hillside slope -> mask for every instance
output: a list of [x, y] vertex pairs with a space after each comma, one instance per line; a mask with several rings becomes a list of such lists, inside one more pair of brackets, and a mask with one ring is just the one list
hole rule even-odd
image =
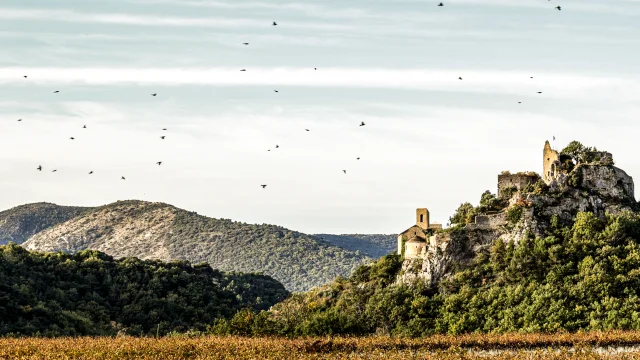
[[333, 245], [352, 251], [358, 251], [367, 256], [374, 258], [379, 258], [392, 252], [397, 249], [397, 234], [344, 234], [340, 235], [324, 234], [315, 234], [315, 236]]
[[12, 242], [21, 244], [34, 234], [59, 224], [84, 213], [92, 208], [82, 207], [62, 206], [43, 202], [24, 205], [0, 212], [0, 246]]
[[66, 222], [38, 233], [22, 245], [30, 250], [75, 252], [86, 249], [98, 250], [115, 257], [137, 257], [141, 259], [187, 260], [192, 263], [207, 262], [214, 268], [224, 271], [259, 272], [272, 276], [293, 291], [302, 291], [329, 282], [337, 276], [348, 276], [357, 266], [371, 259], [355, 251], [349, 251], [325, 242], [316, 237], [272, 225], [254, 225], [223, 219], [215, 219], [202, 216], [166, 204], [137, 201], [122, 201], [95, 208]]
[[15, 244], [0, 247], [0, 336], [9, 334], [54, 336], [69, 335], [114, 335], [118, 333], [155, 335], [168, 333], [172, 331], [204, 330], [218, 319], [232, 317], [237, 311], [246, 308], [265, 310], [290, 295], [282, 284], [265, 275], [223, 273], [203, 265], [192, 266], [184, 262], [143, 261], [133, 258], [115, 260], [111, 257], [96, 251], [83, 251], [72, 255], [57, 253], [38, 253], [30, 252]]

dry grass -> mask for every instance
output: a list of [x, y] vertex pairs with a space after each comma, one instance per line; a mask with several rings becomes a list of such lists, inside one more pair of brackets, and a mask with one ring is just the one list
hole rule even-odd
[[169, 337], [160, 339], [124, 337], [112, 338], [68, 338], [48, 339], [38, 338], [0, 339], [0, 359], [160, 359], [164, 360], [193, 359], [381, 359], [389, 360], [400, 359], [477, 359], [490, 357], [500, 359], [640, 359], [640, 347], [630, 352], [604, 355], [593, 348], [640, 345], [640, 332], [615, 332], [556, 335], [533, 334], [438, 336], [421, 339], [403, 339], [384, 337], [346, 338], [320, 338], [298, 339], [225, 337], [201, 337], [191, 338]]

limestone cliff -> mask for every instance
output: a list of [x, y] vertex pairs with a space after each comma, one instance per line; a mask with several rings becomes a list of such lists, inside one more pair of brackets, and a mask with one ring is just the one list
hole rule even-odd
[[511, 197], [501, 199], [504, 207], [500, 212], [492, 214], [477, 214], [473, 222], [461, 225], [456, 225], [437, 234], [424, 243], [420, 256], [406, 257], [400, 274], [397, 281], [408, 284], [420, 280], [433, 286], [457, 269], [463, 268], [480, 254], [488, 254], [493, 242], [497, 239], [518, 244], [525, 236], [542, 237], [548, 236], [552, 221], [570, 224], [579, 212], [591, 212], [600, 217], [604, 217], [606, 213], [617, 214], [626, 211], [639, 211], [640, 207], [634, 196], [634, 185], [632, 177], [622, 170], [612, 165], [611, 159], [607, 158], [607, 162], [593, 162], [574, 165], [570, 171], [556, 173], [547, 184], [542, 179], [536, 183], [513, 192]]

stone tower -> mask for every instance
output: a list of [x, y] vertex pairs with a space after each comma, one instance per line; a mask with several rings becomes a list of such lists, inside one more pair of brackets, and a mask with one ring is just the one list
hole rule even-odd
[[559, 172], [560, 168], [559, 153], [551, 148], [549, 141], [546, 141], [543, 152], [543, 179], [547, 185], [554, 179]]
[[416, 225], [425, 230], [429, 228], [429, 212], [427, 208], [418, 208], [416, 211]]

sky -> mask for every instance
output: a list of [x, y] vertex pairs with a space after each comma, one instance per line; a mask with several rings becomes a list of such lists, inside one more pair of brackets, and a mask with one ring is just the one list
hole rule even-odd
[[462, 202], [477, 203], [485, 190], [496, 192], [497, 175], [503, 170], [541, 172], [543, 143], [555, 136], [554, 147], [560, 149], [573, 139], [613, 153], [617, 165], [632, 176], [640, 176], [637, 140], [640, 121], [640, 0], [444, 0], [444, 6], [426, 0], [109, 0], [3, 0], [0, 11], [0, 210], [40, 200], [65, 205], [95, 206], [128, 199], [165, 202], [207, 216], [260, 224], [275, 224], [306, 233], [399, 233], [413, 224], [417, 207], [428, 207], [432, 220], [444, 224]]

